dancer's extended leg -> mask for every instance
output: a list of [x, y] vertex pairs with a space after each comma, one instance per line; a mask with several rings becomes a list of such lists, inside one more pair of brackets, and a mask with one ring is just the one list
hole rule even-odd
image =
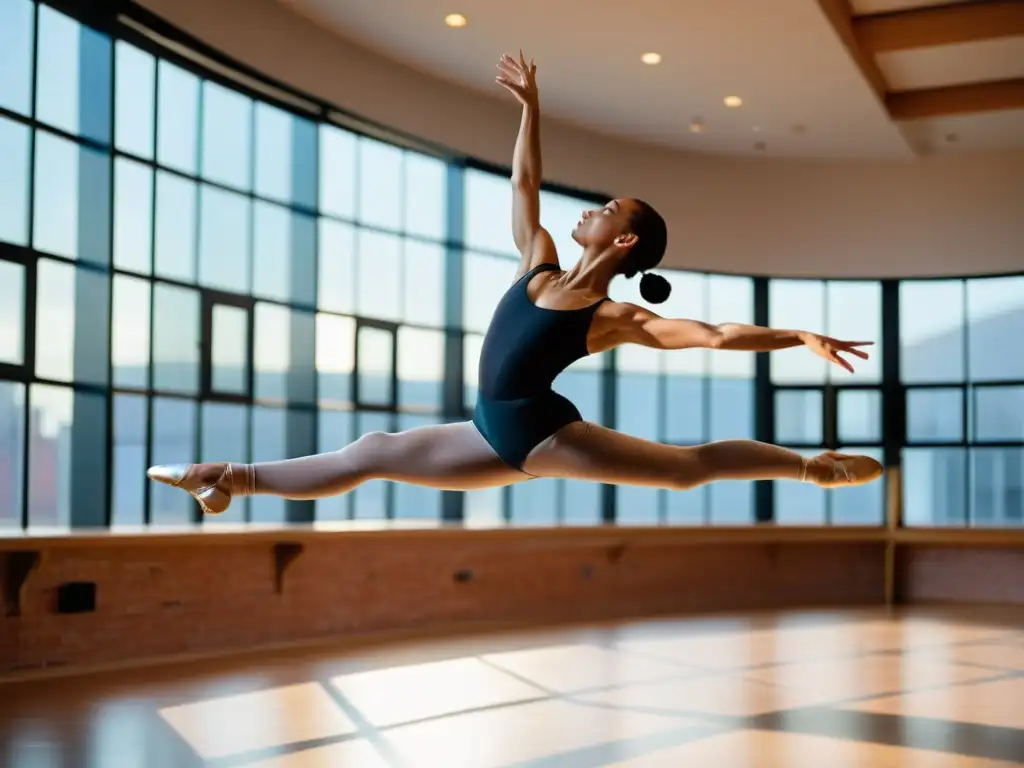
[[686, 490], [712, 481], [729, 480], [801, 480], [827, 487], [840, 487], [865, 483], [879, 478], [884, 468], [872, 458], [830, 452], [808, 459], [793, 451], [769, 444], [748, 440], [727, 440], [689, 447], [673, 446], [641, 439], [586, 422], [576, 422], [565, 427], [536, 447], [529, 456], [524, 466], [525, 472], [542, 477], [563, 477], [614, 484], [654, 487], [675, 490]]
[[254, 464], [216, 463], [154, 467], [148, 473], [151, 479], [180, 487], [195, 496], [207, 514], [223, 512], [234, 497], [258, 494], [268, 494], [296, 500], [307, 500], [342, 494], [369, 480], [386, 479], [446, 490], [472, 490], [506, 485], [530, 479], [528, 475], [502, 463], [471, 422], [420, 427], [397, 433], [370, 432], [338, 451], [287, 460]]

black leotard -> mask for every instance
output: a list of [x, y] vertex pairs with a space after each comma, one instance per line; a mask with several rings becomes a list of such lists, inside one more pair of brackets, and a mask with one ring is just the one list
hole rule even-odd
[[567, 424], [583, 419], [572, 402], [552, 390], [553, 380], [573, 362], [588, 355], [587, 336], [595, 310], [605, 299], [578, 310], [553, 310], [537, 307], [528, 296], [527, 287], [533, 276], [543, 271], [559, 270], [555, 264], [543, 264], [530, 271], [510, 287], [497, 306], [483, 343], [479, 368], [479, 389], [473, 422], [503, 462], [520, 470], [528, 455], [535, 446]]

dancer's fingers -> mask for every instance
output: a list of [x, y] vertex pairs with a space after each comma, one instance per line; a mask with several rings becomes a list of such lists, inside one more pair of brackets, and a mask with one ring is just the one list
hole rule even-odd
[[520, 48], [518, 61], [508, 54], [503, 54], [500, 59], [498, 67], [514, 78], [520, 77], [524, 83], [536, 73], [536, 66], [532, 57], [528, 64], [521, 49]]
[[525, 98], [525, 93], [521, 87], [511, 82], [507, 78], [501, 77], [495, 77], [496, 82], [504, 87], [519, 99]]
[[837, 353], [833, 353], [832, 357], [832, 361], [844, 368], [850, 373], [854, 373], [854, 370], [851, 364], [843, 358]]
[[501, 57], [499, 66], [504, 65], [511, 67], [517, 73], [522, 71], [519, 64], [514, 58], [507, 54], [503, 54]]
[[532, 58], [528, 62], [520, 49], [520, 65], [523, 72], [524, 76], [528, 78], [533, 76], [536, 68]]
[[498, 76], [494, 79], [500, 84], [516, 93], [521, 93], [523, 89], [518, 83], [505, 76]]
[[518, 68], [507, 62], [502, 61], [498, 63], [497, 68], [504, 74], [514, 80], [518, 80], [522, 74], [518, 69]]
[[869, 354], [861, 350], [853, 348], [848, 348], [844, 350], [844, 351], [857, 356], [862, 359], [869, 359]]

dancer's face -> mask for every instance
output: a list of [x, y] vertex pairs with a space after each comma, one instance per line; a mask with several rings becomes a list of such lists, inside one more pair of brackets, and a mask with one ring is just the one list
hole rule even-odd
[[571, 233], [574, 241], [585, 248], [591, 246], [603, 249], [612, 245], [616, 237], [630, 233], [630, 219], [637, 210], [637, 205], [633, 200], [626, 198], [611, 200], [602, 208], [583, 211], [581, 219]]

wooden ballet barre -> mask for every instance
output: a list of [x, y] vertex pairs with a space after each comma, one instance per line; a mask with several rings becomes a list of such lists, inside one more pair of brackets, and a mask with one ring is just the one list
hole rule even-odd
[[586, 546], [628, 540], [632, 545], [833, 542], [837, 541], [885, 543], [892, 547], [914, 544], [937, 544], [947, 546], [1024, 546], [1024, 529], [914, 528], [884, 526], [792, 526], [770, 525], [731, 526], [635, 526], [617, 525], [541, 527], [448, 523], [414, 520], [382, 520], [378, 521], [347, 521], [290, 525], [238, 524], [186, 527], [129, 527], [106, 530], [49, 529], [5, 532], [0, 538], [0, 550], [29, 550], [43, 547], [108, 546], [155, 546], [182, 542], [198, 546], [259, 541], [307, 541], [359, 537], [386, 537], [390, 539], [429, 538], [464, 538], [476, 541], [529, 540], [540, 546], [547, 542], [563, 547], [567, 544]]
[[0, 549], [35, 549], [41, 547], [151, 545], [186, 542], [197, 546], [270, 540], [303, 541], [370, 536], [393, 539], [455, 537], [484, 541], [488, 540], [531, 539], [539, 543], [550, 541], [564, 547], [568, 542], [585, 545], [614, 543], [626, 539], [635, 544], [790, 543], [828, 541], [882, 542], [887, 540], [887, 531], [880, 526], [780, 526], [776, 525], [724, 526], [629, 526], [619, 525], [538, 527], [383, 520], [379, 521], [353, 521], [289, 525], [235, 524], [172, 528], [144, 527], [118, 528], [107, 530], [74, 530], [12, 531], [0, 537]]

